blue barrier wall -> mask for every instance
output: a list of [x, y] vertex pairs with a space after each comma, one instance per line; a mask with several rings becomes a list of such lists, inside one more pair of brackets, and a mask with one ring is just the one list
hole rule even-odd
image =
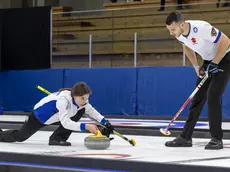
[[[147, 67], [143, 68], [138, 68], [137, 83], [138, 83], [137, 90], [137, 114], [140, 115], [153, 116], [151, 115], [162, 116], [174, 116], [180, 108], [190, 95], [195, 88], [196, 80], [196, 76], [195, 72], [192, 67]], [[182, 116], [186, 116], [188, 112], [189, 104], [180, 115]], [[206, 116], [207, 112], [207, 107], [205, 106], [203, 111], [201, 115], [202, 117]]]
[[66, 69], [64, 76], [64, 87], [71, 87], [78, 81], [85, 81], [89, 86], [92, 90], [93, 94], [91, 96], [89, 101], [92, 105], [96, 107], [96, 109], [102, 113], [107, 114], [113, 114], [117, 115], [128, 114], [133, 115], [135, 114], [136, 94], [136, 68], [93, 68], [91, 69], [85, 68], [81, 69]]
[[223, 118], [230, 118], [230, 83], [228, 83], [227, 87], [224, 93], [223, 92], [222, 105], [222, 110]]
[[[30, 71], [18, 71], [0, 72], [0, 105], [2, 104], [5, 111], [30, 111], [36, 102], [46, 95], [42, 92], [36, 89], [36, 85], [40, 85], [52, 92], [56, 91], [62, 87], [71, 87], [78, 81], [85, 81], [91, 88], [93, 92], [90, 98], [90, 103], [100, 112], [104, 114], [119, 115], [169, 116], [174, 116], [175, 114], [193, 91], [195, 87], [196, 75], [192, 67], [141, 67], [139, 68], [91, 68], [69, 69], [57, 69]], [[230, 118], [230, 85], [229, 83], [223, 96], [222, 101], [223, 112], [224, 118]], [[205, 105], [201, 117], [207, 117], [207, 108]], [[182, 112], [181, 116], [186, 116], [188, 112], [188, 107]]]
[[15, 71], [1, 72], [0, 74], [2, 91], [1, 94], [2, 101], [3, 103], [4, 111], [28, 111], [32, 110], [34, 105], [43, 97], [46, 96], [43, 92], [39, 91], [36, 87], [36, 85], [41, 85], [47, 88], [48, 89], [55, 90], [55, 91], [61, 87], [63, 87], [63, 69], [54, 69], [52, 70], [35, 70]]

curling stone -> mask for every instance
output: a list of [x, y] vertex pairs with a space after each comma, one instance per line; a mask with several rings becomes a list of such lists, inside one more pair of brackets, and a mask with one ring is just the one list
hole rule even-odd
[[84, 139], [84, 143], [85, 147], [87, 147], [89, 149], [100, 150], [107, 149], [110, 145], [110, 139], [107, 137], [102, 135], [100, 131], [99, 132], [98, 130], [97, 135], [91, 135], [87, 137]]

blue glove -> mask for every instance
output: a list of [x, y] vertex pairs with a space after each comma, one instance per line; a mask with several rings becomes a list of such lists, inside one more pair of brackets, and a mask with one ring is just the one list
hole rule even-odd
[[208, 75], [211, 76], [211, 75], [216, 73], [220, 71], [219, 70], [218, 64], [216, 64], [212, 62], [207, 66], [206, 72], [208, 72]]

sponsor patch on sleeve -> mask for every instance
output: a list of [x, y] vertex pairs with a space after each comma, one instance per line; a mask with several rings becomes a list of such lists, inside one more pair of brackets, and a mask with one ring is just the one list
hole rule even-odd
[[212, 37], [217, 36], [217, 33], [214, 27], [212, 27], [211, 31], [211, 35]]

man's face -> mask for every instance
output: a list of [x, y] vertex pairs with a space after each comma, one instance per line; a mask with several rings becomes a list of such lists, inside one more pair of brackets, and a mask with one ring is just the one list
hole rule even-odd
[[183, 23], [177, 23], [173, 22], [171, 25], [167, 25], [167, 29], [169, 30], [170, 34], [171, 35], [175, 37], [179, 37], [183, 32], [183, 27], [182, 29]]

